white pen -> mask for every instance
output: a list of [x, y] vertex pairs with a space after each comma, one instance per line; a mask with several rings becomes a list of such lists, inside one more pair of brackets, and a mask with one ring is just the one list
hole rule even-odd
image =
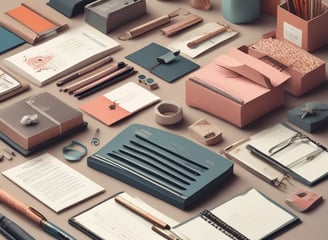
[[288, 168], [292, 168], [296, 166], [301, 165], [307, 162], [311, 161], [316, 158], [319, 154], [323, 152], [324, 150], [323, 148], [319, 148], [315, 150], [315, 151], [308, 154], [298, 159], [287, 165]]

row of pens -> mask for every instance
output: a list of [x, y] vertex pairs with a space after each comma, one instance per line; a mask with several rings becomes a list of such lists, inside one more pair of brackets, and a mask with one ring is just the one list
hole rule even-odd
[[61, 87], [60, 92], [66, 92], [71, 95], [72, 95], [78, 99], [81, 99], [99, 91], [115, 83], [125, 79], [131, 76], [137, 72], [133, 67], [128, 65], [124, 62], [120, 62], [109, 64], [113, 61], [113, 57], [107, 56], [99, 60], [70, 74], [58, 80], [56, 84], [59, 87]]

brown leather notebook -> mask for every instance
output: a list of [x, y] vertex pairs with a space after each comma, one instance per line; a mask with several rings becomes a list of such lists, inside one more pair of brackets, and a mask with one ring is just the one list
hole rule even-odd
[[[5, 135], [24, 149], [28, 150], [38, 145], [64, 134], [68, 131], [83, 124], [83, 116], [81, 112], [76, 109], [71, 107], [49, 93], [44, 92], [19, 101], [1, 109], [0, 110], [0, 125], [1, 133]], [[28, 115], [32, 116], [33, 114], [37, 114], [37, 122], [27, 125], [21, 123], [23, 117]]]

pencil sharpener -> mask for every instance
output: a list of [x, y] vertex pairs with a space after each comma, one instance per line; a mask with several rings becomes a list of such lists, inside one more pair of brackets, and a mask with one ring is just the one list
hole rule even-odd
[[222, 133], [220, 129], [205, 119], [203, 118], [193, 124], [189, 126], [189, 131], [191, 136], [198, 141], [206, 145], [214, 145], [222, 141]]

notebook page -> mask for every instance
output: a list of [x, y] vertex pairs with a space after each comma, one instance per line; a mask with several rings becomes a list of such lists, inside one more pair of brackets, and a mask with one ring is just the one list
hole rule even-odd
[[295, 217], [270, 200], [253, 188], [246, 193], [238, 196], [212, 210], [212, 213], [220, 218], [229, 225], [250, 239], [260, 239], [272, 233], [291, 222]]
[[197, 217], [192, 219], [173, 229], [172, 231], [173, 231], [178, 234], [176, 235], [183, 236], [183, 240], [231, 240], [231, 238], [215, 227], [210, 224], [202, 218], [199, 216]]
[[[102, 239], [109, 240], [139, 240], [144, 239], [159, 240], [163, 240], [163, 237], [153, 231], [151, 228], [153, 224], [147, 221], [143, 218], [133, 212], [115, 201], [115, 198], [111, 198], [72, 218], [76, 222], [89, 231], [93, 232]], [[135, 204], [139, 207], [157, 217], [170, 225], [175, 225], [177, 222], [158, 211], [139, 199], [135, 198], [125, 192], [120, 195], [127, 200]]]

